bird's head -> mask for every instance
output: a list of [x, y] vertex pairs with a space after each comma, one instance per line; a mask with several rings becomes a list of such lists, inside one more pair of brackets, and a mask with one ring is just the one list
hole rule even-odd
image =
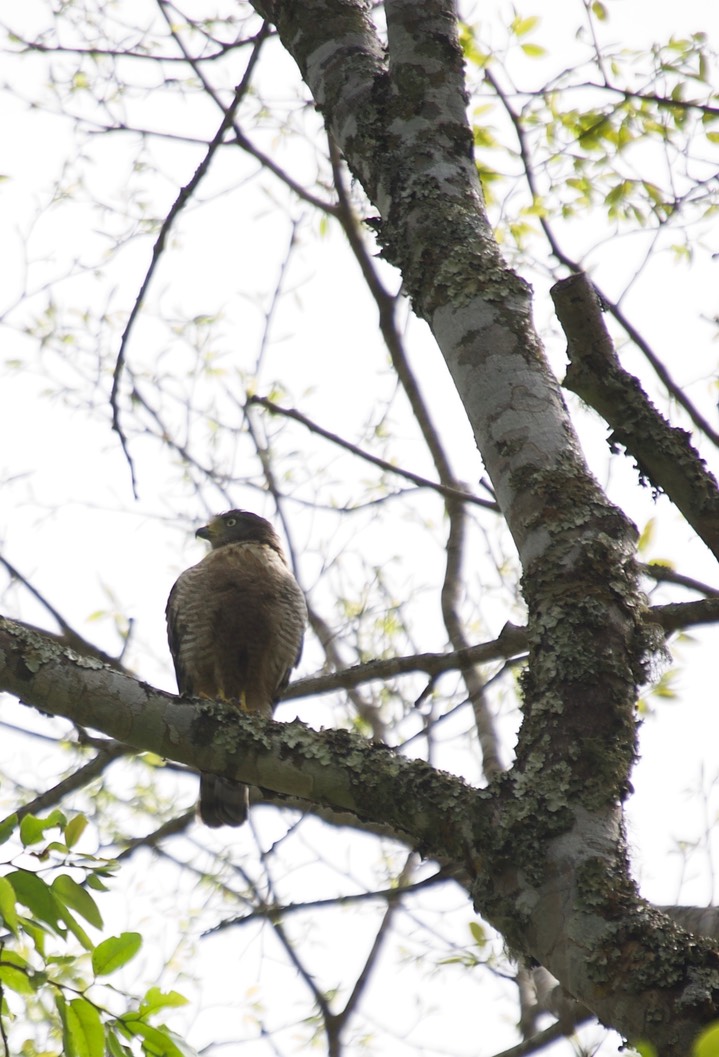
[[279, 538], [271, 524], [265, 519], [251, 512], [235, 509], [216, 516], [206, 525], [197, 530], [195, 535], [209, 542], [213, 550], [228, 544], [240, 542], [256, 542], [270, 545], [281, 553], [281, 546]]

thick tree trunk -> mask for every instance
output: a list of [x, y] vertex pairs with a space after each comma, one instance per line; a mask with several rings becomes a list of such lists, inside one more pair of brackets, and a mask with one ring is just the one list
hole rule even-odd
[[663, 1056], [688, 1054], [701, 1026], [719, 1016], [719, 953], [691, 937], [639, 898], [629, 873], [621, 815], [635, 753], [635, 701], [652, 645], [634, 565], [635, 528], [608, 502], [585, 465], [560, 390], [547, 365], [533, 326], [528, 286], [505, 266], [486, 219], [466, 115], [462, 58], [457, 39], [455, 5], [447, 0], [386, 0], [387, 47], [385, 52], [362, 4], [351, 0], [256, 0], [256, 9], [274, 22], [349, 165], [380, 213], [379, 237], [386, 258], [399, 267], [416, 312], [428, 321], [455, 381], [523, 565], [531, 650], [524, 700], [524, 719], [514, 769], [491, 787], [498, 829], [492, 855], [483, 855], [474, 894], [479, 909], [502, 928], [510, 944], [544, 964], [601, 1019], [633, 1039], [649, 1039]]

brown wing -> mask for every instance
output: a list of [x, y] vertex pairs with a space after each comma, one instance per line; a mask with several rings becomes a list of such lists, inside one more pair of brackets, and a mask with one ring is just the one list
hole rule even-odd
[[[224, 545], [206, 556], [200, 563], [182, 574], [172, 589], [166, 609], [168, 636], [180, 693], [229, 700], [248, 710], [271, 716], [274, 705], [288, 681], [292, 668], [299, 662], [307, 613], [304, 597], [280, 553], [268, 545], [251, 542]], [[200, 815], [209, 826], [241, 825], [247, 816], [248, 790], [240, 784], [214, 775], [201, 775]]]
[[167, 605], [168, 637], [181, 693], [245, 702], [247, 710], [270, 713], [300, 656], [306, 617], [306, 606], [300, 589], [281, 557], [270, 547], [253, 543], [239, 543], [225, 546], [209, 554], [198, 564], [181, 575], [172, 590]]

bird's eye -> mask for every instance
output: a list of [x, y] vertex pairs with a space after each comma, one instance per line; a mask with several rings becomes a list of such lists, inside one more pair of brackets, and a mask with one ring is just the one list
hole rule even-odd
[[226, 526], [229, 527], [234, 527], [237, 523], [237, 519], [233, 518], [227, 518], [225, 521]]

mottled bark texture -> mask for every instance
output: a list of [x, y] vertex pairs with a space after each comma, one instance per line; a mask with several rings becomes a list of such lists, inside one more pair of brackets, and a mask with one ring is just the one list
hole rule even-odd
[[684, 430], [671, 426], [652, 404], [636, 378], [621, 367], [603, 319], [599, 300], [587, 275], [577, 274], [557, 283], [551, 291], [558, 318], [567, 337], [569, 365], [563, 385], [578, 395], [601, 415], [611, 428], [609, 443], [613, 448], [621, 444], [634, 458], [640, 475], [654, 490], [665, 492], [715, 556], [719, 558], [719, 490], [715, 479], [691, 443], [691, 435]]
[[701, 1027], [719, 1015], [719, 954], [706, 941], [695, 939], [639, 898], [628, 868], [621, 811], [635, 754], [635, 701], [652, 647], [634, 562], [635, 528], [606, 498], [586, 467], [556, 379], [551, 374], [532, 323], [528, 285], [506, 267], [490, 231], [473, 157], [454, 5], [446, 0], [386, 0], [387, 48], [381, 45], [364, 4], [350, 0], [257, 0], [255, 7], [275, 23], [284, 46], [292, 54], [348, 164], [380, 213], [379, 236], [385, 257], [399, 268], [416, 312], [429, 323], [461, 395], [481, 453], [521, 559], [529, 614], [530, 663], [524, 686], [524, 719], [513, 769], [490, 786], [497, 827], [491, 854], [485, 847], [474, 891], [477, 907], [502, 929], [512, 947], [541, 961], [582, 1002], [629, 1038], [650, 1040], [662, 1055], [686, 1055]]
[[458, 868], [479, 911], [503, 932], [511, 948], [545, 966], [579, 1002], [632, 1040], [649, 1040], [663, 1057], [686, 1057], [700, 1028], [719, 1016], [719, 955], [714, 944], [689, 932], [640, 898], [629, 873], [621, 810], [635, 753], [635, 700], [652, 644], [634, 564], [634, 527], [606, 498], [586, 468], [561, 394], [532, 325], [530, 291], [504, 264], [486, 219], [465, 112], [463, 69], [453, 4], [431, 0], [387, 0], [387, 49], [378, 37], [362, 0], [255, 0], [256, 9], [274, 22], [284, 45], [295, 59], [334, 138], [381, 216], [379, 236], [385, 257], [399, 268], [415, 309], [431, 326], [466, 408], [477, 442], [522, 562], [529, 617], [529, 665], [524, 687], [524, 717], [514, 766], [483, 791], [341, 731], [313, 732], [299, 724], [279, 725], [242, 715], [221, 723], [219, 706], [182, 703], [90, 660], [74, 657], [16, 625], [5, 623], [0, 640], [0, 686], [36, 706], [189, 765], [388, 823], [417, 850]]
[[281, 725], [219, 703], [181, 699], [140, 682], [88, 656], [82, 656], [13, 621], [0, 617], [0, 688], [46, 713], [66, 717], [82, 727], [98, 730], [126, 746], [170, 758], [199, 771], [205, 771], [386, 824], [386, 832], [436, 859], [463, 863], [475, 844], [481, 845], [492, 824], [488, 795], [420, 761], [410, 761], [345, 730], [313, 731], [298, 721]]

